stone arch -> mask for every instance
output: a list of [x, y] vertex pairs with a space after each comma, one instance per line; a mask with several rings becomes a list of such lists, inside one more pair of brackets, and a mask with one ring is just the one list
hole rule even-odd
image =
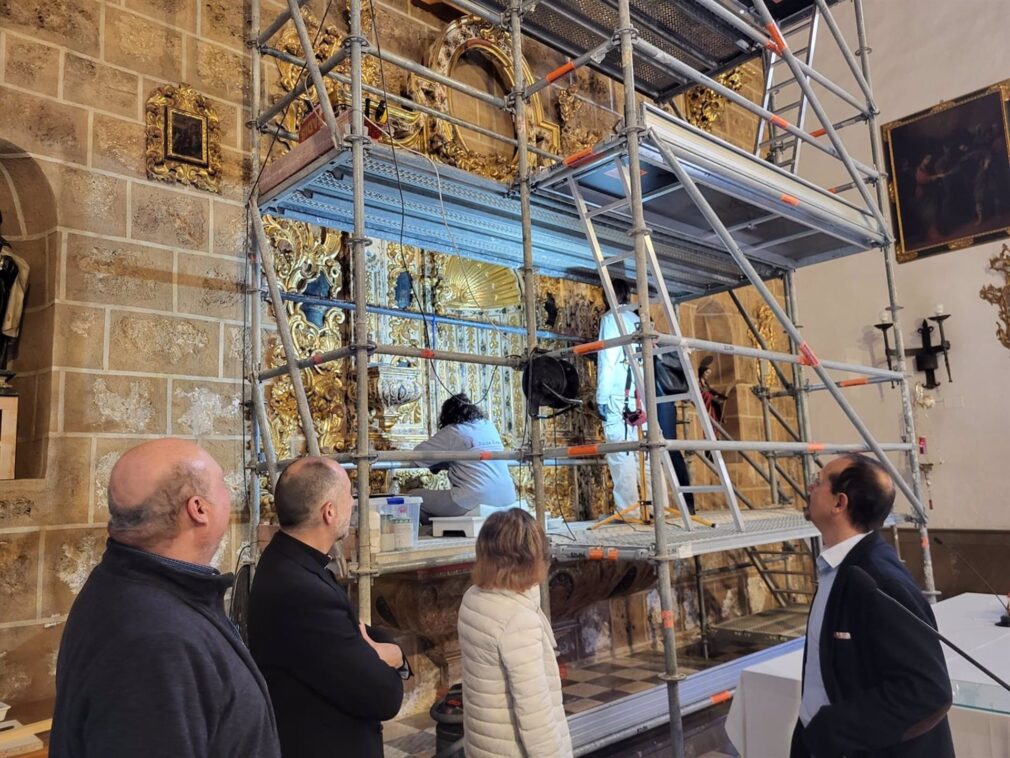
[[[723, 343], [746, 344], [739, 332], [739, 328], [742, 322], [735, 309], [725, 296], [720, 295], [706, 298], [698, 302], [694, 312], [695, 336], [701, 339]], [[723, 419], [723, 424], [733, 436], [739, 438], [740, 431], [737, 387], [744, 380], [745, 372], [742, 359], [728, 354], [713, 354], [714, 360], [710, 377], [711, 384], [729, 397]], [[704, 355], [696, 352], [694, 359], [696, 369]]]
[[53, 385], [54, 319], [59, 248], [57, 205], [51, 184], [37, 161], [24, 150], [0, 138], [0, 209], [3, 215], [2, 234], [12, 246], [9, 251], [29, 266], [28, 286], [20, 332], [8, 368], [17, 374], [11, 383], [19, 397], [15, 475], [17, 479], [39, 479], [45, 477], [50, 420], [55, 409], [52, 401], [57, 389]]

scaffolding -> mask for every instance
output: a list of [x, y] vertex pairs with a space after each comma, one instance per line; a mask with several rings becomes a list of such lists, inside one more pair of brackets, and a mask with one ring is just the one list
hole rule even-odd
[[[358, 558], [350, 570], [357, 580], [360, 618], [370, 620], [372, 582], [376, 574], [472, 560], [472, 546], [437, 539], [406, 557], [372, 552], [369, 528], [369, 471], [432, 461], [432, 453], [370, 449], [368, 367], [371, 356], [384, 355], [518, 367], [541, 352], [536, 319], [536, 273], [602, 283], [611, 311], [636, 310], [641, 326], [615, 339], [566, 347], [553, 354], [583, 357], [611, 347], [626, 351], [649, 422], [644, 440], [563, 447], [546, 447], [540, 418], [529, 418], [529, 443], [513, 451], [438, 454], [438, 460], [502, 460], [531, 465], [536, 518], [546, 527], [544, 469], [547, 462], [599, 465], [605, 453], [632, 451], [649, 457], [653, 510], [652, 531], [574, 526], [572, 539], [553, 542], [555, 559], [648, 560], [657, 566], [666, 672], [665, 704], [646, 720], [669, 720], [674, 755], [683, 756], [682, 715], [724, 695], [678, 673], [670, 562], [725, 550], [746, 549], [768, 582], [756, 545], [816, 538], [817, 530], [794, 508], [782, 508], [781, 488], [788, 485], [801, 499], [818, 453], [869, 451], [887, 468], [912, 510], [905, 518], [921, 532], [926, 593], [935, 594], [894, 278], [894, 250], [888, 222], [861, 0], [853, 0], [859, 47], [851, 52], [825, 0], [767, 5], [765, 0], [671, 0], [660, 6], [641, 0], [452, 0], [452, 5], [509, 32], [514, 87], [506, 98], [494, 97], [369, 43], [362, 31], [362, 0], [349, 0], [350, 31], [339, 51], [320, 62], [297, 0], [261, 31], [259, 0], [253, 0], [253, 186], [248, 205], [253, 244], [249, 259], [250, 388], [256, 456], [250, 466], [273, 485], [286, 462], [273, 449], [263, 383], [284, 374], [290, 379], [308, 455], [321, 453], [301, 373], [326, 361], [352, 358], [356, 380], [357, 447], [331, 456], [357, 471]], [[375, 343], [369, 333], [364, 250], [374, 236], [518, 268], [523, 276], [525, 354], [519, 360]], [[518, 166], [514, 186], [503, 185], [372, 140], [365, 130], [363, 92], [470, 129], [479, 127], [362, 82], [363, 57], [367, 55], [511, 113], [515, 138], [481, 132], [515, 149]], [[896, 371], [821, 360], [800, 333], [792, 273], [798, 267], [873, 248], [882, 252], [896, 342]], [[352, 342], [336, 351], [308, 356], [297, 354], [262, 217], [267, 214], [348, 231], [354, 301], [335, 305], [353, 311]], [[792, 430], [771, 404], [772, 392], [759, 392], [765, 423], [765, 441], [734, 440], [708, 417], [692, 370], [685, 394], [657, 398], [653, 358], [674, 351], [686, 368], [698, 350], [767, 361], [797, 405], [798, 429]], [[573, 156], [557, 156], [529, 144], [526, 101], [549, 84], [582, 66], [590, 66], [624, 83], [623, 117], [615, 136]], [[771, 352], [734, 296], [759, 348], [686, 338], [678, 325], [677, 302], [745, 285], [754, 287], [789, 338], [790, 352]], [[706, 87], [756, 116], [760, 125], [752, 154], [702, 131], [674, 113], [639, 100], [639, 94], [660, 104], [696, 84]], [[887, 382], [899, 387], [903, 419], [900, 441], [878, 443], [846, 398], [843, 389]], [[325, 127], [269, 166], [260, 167], [259, 135], [285, 133], [276, 121], [293, 101], [315, 91]], [[810, 442], [806, 394], [826, 390], [853, 424], [861, 443]], [[772, 493], [771, 507], [754, 507], [734, 488], [722, 456], [733, 451], [761, 472]], [[261, 103], [261, 61], [264, 55], [300, 67], [306, 77], [270, 108]], [[821, 24], [840, 50], [859, 92], [853, 94], [813, 69], [814, 50]], [[666, 440], [659, 430], [657, 407], [665, 401], [694, 404], [703, 438]], [[764, 62], [764, 100], [755, 104], [716, 80], [719, 74], [758, 57]], [[527, 80], [523, 66], [524, 33], [570, 57], [565, 65], [536, 82]], [[825, 190], [797, 174], [801, 148], [825, 153], [842, 168], [846, 181]], [[670, 450], [690, 451], [717, 476], [718, 485], [690, 487], [678, 482], [669, 461]], [[273, 308], [285, 364], [264, 368], [260, 294], [265, 293]], [[865, 122], [871, 136], [871, 162], [865, 165], [848, 154], [838, 131]], [[683, 495], [693, 491], [719, 494], [726, 510], [705, 511], [704, 529], [689, 515]], [[621, 306], [615, 297], [610, 270], [634, 280], [641, 306]], [[270, 45], [274, 34], [291, 22], [304, 51], [297, 57]], [[853, 108], [854, 115], [832, 123], [814, 86]], [[624, 707], [629, 734], [643, 727], [633, 716], [657, 707], [651, 693]], [[347, 88], [349, 105], [337, 114], [325, 89], [327, 77]], [[803, 461], [802, 483], [788, 474], [777, 459], [796, 455]], [[787, 428], [793, 442], [771, 442], [771, 418]], [[784, 308], [765, 283], [778, 276], [786, 283]], [[258, 477], [254, 477], [251, 517], [254, 540], [259, 517]], [[887, 454], [904, 455], [911, 474], [907, 483]], [[580, 751], [602, 746], [600, 734], [580, 740], [572, 733]], [[649, 305], [659, 308], [670, 332], [657, 331]], [[534, 174], [531, 154], [549, 164]], [[838, 381], [829, 372], [850, 372], [856, 378]], [[811, 131], [804, 124], [811, 113], [820, 125]], [[549, 591], [540, 593], [548, 616]]]

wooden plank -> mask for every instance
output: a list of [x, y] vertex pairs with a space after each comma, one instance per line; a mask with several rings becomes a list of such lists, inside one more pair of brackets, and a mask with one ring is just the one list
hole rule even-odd
[[2, 395], [0, 399], [0, 480], [9, 480], [15, 478], [15, 459], [17, 435], [18, 401], [18, 396]]
[[53, 719], [49, 718], [24, 725], [15, 720], [0, 723], [0, 755], [4, 758], [11, 756], [20, 756], [37, 751], [43, 748], [43, 742], [37, 737], [38, 733], [50, 731]]

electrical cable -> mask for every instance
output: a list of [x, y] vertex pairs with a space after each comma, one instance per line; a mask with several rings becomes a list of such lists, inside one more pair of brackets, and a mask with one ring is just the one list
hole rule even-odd
[[[448, 221], [448, 215], [445, 205], [441, 178], [437, 163], [429, 156], [405, 146], [397, 146], [391, 130], [391, 121], [387, 119], [387, 129], [376, 124], [376, 128], [387, 137], [393, 161], [397, 187], [400, 200], [400, 218], [399, 251], [403, 268], [409, 272], [404, 251], [405, 223], [405, 200], [397, 155], [398, 150], [405, 150], [421, 157], [430, 163], [435, 174], [441, 219], [451, 246], [456, 255], [460, 259], [465, 270], [471, 260], [462, 255]], [[381, 40], [379, 35], [374, 4], [373, 0], [368, 0], [371, 13], [371, 27], [377, 50], [381, 89], [384, 95], [388, 93], [385, 79]], [[415, 289], [412, 277], [410, 281], [411, 293], [421, 314], [425, 347], [432, 350], [433, 341], [429, 330], [424, 306]], [[495, 366], [486, 386], [475, 404], [479, 405], [485, 402], [498, 376], [499, 366]], [[432, 372], [438, 384], [450, 395], [455, 394], [439, 376], [432, 359], [431, 364]], [[489, 324], [503, 342], [509, 339], [493, 320], [487, 320]], [[463, 276], [470, 298], [476, 300], [469, 277]]]

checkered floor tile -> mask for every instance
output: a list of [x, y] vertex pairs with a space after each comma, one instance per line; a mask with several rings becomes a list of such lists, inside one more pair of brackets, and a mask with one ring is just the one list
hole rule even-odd
[[605, 703], [664, 684], [659, 677], [664, 670], [664, 660], [661, 652], [647, 651], [631, 657], [623, 657], [604, 662], [590, 663], [584, 665], [568, 664], [564, 667], [562, 685], [565, 710], [569, 715], [582, 712]]
[[436, 748], [435, 723], [427, 714], [421, 714], [383, 724], [384, 750], [384, 758], [429, 758], [434, 755]]
[[[663, 684], [659, 676], [664, 670], [664, 661], [662, 652], [647, 651], [631, 657], [621, 657], [606, 662], [588, 663], [584, 665], [568, 664], [563, 668], [562, 690], [565, 712], [570, 715], [588, 710], [598, 706]], [[384, 727], [385, 758], [432, 758], [436, 745], [435, 724], [426, 713], [386, 723]], [[683, 673], [690, 673], [693, 668], [681, 667]]]

